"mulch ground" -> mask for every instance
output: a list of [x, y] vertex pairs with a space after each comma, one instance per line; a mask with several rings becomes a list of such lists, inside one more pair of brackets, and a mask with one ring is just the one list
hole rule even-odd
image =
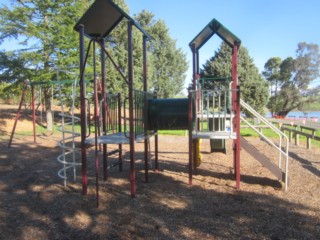
[[[61, 138], [61, 133], [57, 132], [50, 136], [38, 135], [37, 144], [33, 144], [33, 137], [24, 131], [32, 131], [30, 117], [24, 113], [19, 122], [12, 146], [8, 149], [8, 142], [13, 124], [15, 109], [8, 106], [1, 106], [0, 114], [0, 239], [219, 239], [320, 239], [320, 149], [307, 150], [304, 146], [290, 145], [289, 186], [288, 191], [284, 191], [280, 182], [266, 169], [242, 149], [241, 154], [241, 191], [236, 191], [233, 170], [232, 142], [227, 142], [227, 154], [219, 153], [210, 153], [209, 141], [202, 141], [202, 152], [203, 162], [195, 172], [192, 186], [188, 185], [188, 137], [166, 136], [159, 136], [159, 165], [161, 170], [157, 172], [150, 170], [148, 184], [144, 180], [143, 144], [136, 144], [137, 195], [133, 199], [130, 195], [129, 172], [129, 154], [127, 146], [124, 146], [124, 169], [120, 173], [117, 167], [110, 169], [108, 181], [103, 181], [101, 170], [99, 185], [99, 208], [96, 207], [96, 197], [93, 149], [88, 149], [89, 177], [88, 195], [82, 196], [80, 169], [75, 183], [71, 176], [66, 187], [56, 173], [62, 166], [56, 159], [61, 152], [56, 142]], [[276, 155], [269, 145], [257, 138], [247, 139], [269, 157]], [[154, 142], [151, 138], [150, 148], [154, 150]], [[110, 163], [116, 161], [116, 157], [110, 157]], [[108, 149], [112, 150], [117, 147], [110, 145]], [[152, 160], [150, 169], [155, 166]]]

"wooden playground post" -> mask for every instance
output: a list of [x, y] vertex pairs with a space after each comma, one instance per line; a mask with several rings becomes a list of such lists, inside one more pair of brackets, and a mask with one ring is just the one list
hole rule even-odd
[[31, 88], [31, 99], [32, 113], [33, 125], [33, 129], [34, 143], [36, 143], [36, 115], [35, 100], [34, 89], [34, 85], [32, 85]]
[[133, 92], [133, 54], [132, 49], [133, 51], [132, 34], [132, 27], [133, 23], [129, 20], [127, 24], [128, 42], [128, 71], [129, 93], [129, 128], [130, 156], [130, 183], [131, 197], [135, 197], [136, 189], [136, 182], [135, 161], [135, 148], [134, 143], [135, 139], [134, 124], [134, 113]]
[[12, 141], [15, 131], [17, 125], [17, 121], [19, 120], [21, 114], [21, 110], [23, 102], [25, 99], [26, 94], [29, 82], [29, 81], [27, 78], [25, 81], [25, 84], [22, 95], [19, 106], [18, 111], [16, 115], [15, 121], [13, 127], [9, 141], [8, 146], [8, 148], [10, 148], [12, 143]]
[[236, 187], [237, 190], [240, 190], [240, 89], [238, 83], [237, 64], [238, 60], [237, 58], [238, 52], [238, 48], [237, 43], [233, 46], [232, 65], [232, 81], [233, 79], [232, 86], [233, 91], [232, 94], [232, 99], [233, 109], [235, 113], [234, 122], [234, 129], [236, 133], [236, 139], [234, 139], [234, 165], [235, 169]]
[[85, 63], [85, 55], [84, 50], [85, 52], [84, 33], [84, 25], [80, 24], [82, 25], [79, 25], [79, 34], [80, 56], [80, 81], [79, 86], [80, 84], [80, 94], [81, 122], [81, 147], [82, 169], [82, 194], [85, 195], [87, 194], [87, 167], [86, 148], [85, 144], [86, 134], [86, 102], [85, 98], [86, 94], [86, 84], [84, 79]]
[[148, 136], [148, 120], [147, 116], [148, 102], [148, 98], [146, 93], [148, 89], [146, 88], [148, 87], [147, 82], [147, 37], [143, 35], [143, 79], [144, 103], [144, 110], [143, 108], [144, 114], [144, 121], [143, 119], [144, 125], [144, 146], [145, 172], [145, 182], [147, 182], [149, 181], [148, 174], [148, 157], [149, 153], [148, 144], [149, 141]]

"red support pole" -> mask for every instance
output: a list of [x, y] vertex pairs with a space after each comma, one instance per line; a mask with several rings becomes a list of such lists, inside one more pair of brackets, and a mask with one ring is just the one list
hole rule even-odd
[[98, 145], [98, 139], [99, 131], [98, 133], [99, 123], [99, 108], [98, 89], [98, 81], [96, 75], [96, 49], [95, 44], [96, 42], [94, 40], [93, 45], [93, 73], [94, 77], [93, 81], [94, 85], [94, 112], [95, 132], [95, 167], [96, 187], [96, 205], [98, 208], [99, 204], [99, 159], [98, 150], [99, 152]]
[[[106, 95], [106, 88], [105, 90], [106, 84], [106, 67], [105, 54], [103, 49], [105, 49], [105, 43], [104, 39], [100, 39], [101, 55], [101, 72], [102, 84], [99, 82], [101, 86], [100, 87], [101, 92], [102, 96], [102, 111], [101, 109], [102, 117], [102, 124], [103, 136], [104, 134], [105, 136], [107, 127], [106, 126], [106, 114], [107, 110]], [[108, 167], [107, 145], [103, 143], [103, 176], [104, 180], [107, 180], [108, 176], [107, 165]], [[111, 122], [110, 115], [109, 117], [109, 121]]]
[[84, 26], [80, 24], [79, 29], [79, 34], [80, 56], [80, 83], [79, 81], [80, 89], [80, 96], [81, 118], [81, 147], [82, 169], [82, 194], [85, 195], [87, 194], [87, 187], [88, 183], [87, 176], [87, 166], [86, 147], [85, 143], [86, 135], [86, 99], [85, 101], [86, 93], [86, 84], [84, 78], [85, 63], [84, 44]]
[[192, 62], [193, 68], [193, 84], [192, 89], [195, 90], [196, 90], [196, 84], [197, 74], [198, 68], [198, 64], [197, 59], [198, 61], [197, 51], [195, 47], [195, 44], [193, 44], [192, 47], [193, 63]]
[[158, 153], [158, 148], [159, 150], [158, 143], [158, 133], [156, 133], [155, 138], [155, 172], [159, 172], [159, 168]]
[[31, 98], [32, 112], [33, 125], [33, 129], [34, 143], [36, 143], [36, 116], [35, 101], [34, 91], [34, 87], [32, 84], [31, 89], [31, 96], [32, 94]]
[[240, 89], [238, 85], [237, 65], [238, 59], [237, 60], [238, 50], [238, 45], [235, 44], [233, 48], [232, 63], [232, 81], [233, 79], [232, 88], [233, 92], [232, 93], [232, 106], [234, 113], [235, 111], [234, 123], [233, 121], [234, 126], [234, 130], [236, 133], [236, 140], [235, 138], [233, 142], [234, 154], [234, 165], [235, 169], [236, 187], [237, 190], [240, 190]]
[[[122, 125], [121, 116], [122, 118], [121, 111], [122, 111], [121, 106], [121, 95], [122, 94], [118, 93], [118, 123], [119, 127], [118, 131], [121, 132], [122, 132]], [[119, 149], [119, 153], [118, 157], [119, 161], [119, 170], [121, 173], [122, 169], [122, 144], [120, 144], [118, 145]]]
[[10, 148], [12, 143], [13, 138], [17, 124], [18, 120], [19, 120], [22, 106], [22, 104], [25, 99], [27, 89], [29, 80], [27, 80], [29, 79], [25, 80], [25, 84], [22, 95], [19, 106], [16, 116], [15, 120], [11, 134], [10, 139], [8, 144], [8, 148]]
[[147, 95], [146, 93], [148, 89], [147, 82], [147, 37], [145, 36], [143, 36], [143, 80], [144, 100], [144, 108], [143, 112], [144, 116], [144, 149], [145, 169], [145, 182], [147, 182], [149, 181], [148, 174], [148, 158], [149, 154], [148, 143], [149, 139], [148, 138], [148, 120], [147, 116], [148, 104], [148, 100]]
[[130, 21], [128, 21], [128, 71], [129, 93], [129, 126], [130, 140], [129, 138], [130, 144], [130, 185], [131, 197], [135, 197], [136, 189], [136, 179], [135, 164], [135, 160], [134, 156], [135, 152], [135, 147], [134, 143], [135, 139], [134, 124], [134, 113], [133, 92], [133, 54], [132, 33], [132, 27], [133, 23]]
[[192, 185], [192, 177], [193, 171], [192, 167], [193, 153], [193, 147], [192, 130], [192, 94], [193, 93], [189, 92], [189, 108], [188, 113], [189, 131], [189, 165], [188, 163], [189, 169], [189, 185]]

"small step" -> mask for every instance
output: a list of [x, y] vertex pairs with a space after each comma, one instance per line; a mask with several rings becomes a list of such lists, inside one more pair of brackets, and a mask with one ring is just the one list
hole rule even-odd
[[198, 131], [196, 132], [192, 132], [192, 138], [195, 139], [236, 139], [236, 134], [235, 132], [225, 131], [205, 131], [207, 132], [202, 131]]
[[263, 154], [255, 147], [251, 144], [243, 137], [241, 135], [240, 139], [241, 147], [246, 151], [254, 158], [257, 160], [273, 174], [280, 180], [282, 180], [284, 183], [285, 181], [285, 173], [275, 164], [267, 157]]

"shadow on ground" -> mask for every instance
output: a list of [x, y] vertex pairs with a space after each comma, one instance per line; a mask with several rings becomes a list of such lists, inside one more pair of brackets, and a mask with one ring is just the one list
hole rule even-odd
[[[88, 196], [82, 196], [80, 183], [70, 184], [66, 187], [61, 186], [62, 181], [56, 175], [57, 168], [56, 159], [59, 149], [36, 146], [32, 144], [20, 144], [8, 149], [5, 143], [1, 143], [0, 166], [1, 171], [0, 178], [1, 190], [0, 207], [0, 239], [15, 239], [194, 239], [316, 239], [320, 234], [320, 227], [319, 218], [303, 215], [301, 211], [316, 211], [314, 209], [266, 194], [241, 191], [240, 192], [229, 186], [225, 186], [226, 190], [222, 192], [212, 189], [205, 189], [199, 185], [187, 186], [187, 169], [185, 165], [161, 160], [163, 172], [156, 173], [150, 170], [149, 183], [144, 183], [144, 176], [142, 162], [137, 164], [137, 195], [133, 200], [129, 195], [128, 171], [119, 172], [115, 169], [111, 170], [109, 181], [105, 182], [100, 181], [100, 208], [95, 208], [94, 174], [92, 161], [89, 168], [89, 192]], [[222, 173], [200, 169], [195, 173], [204, 177], [216, 178], [233, 181], [233, 173]], [[242, 180], [248, 183], [259, 183], [275, 187], [279, 187], [275, 181], [257, 177], [243, 176]], [[124, 164], [128, 168], [128, 160]], [[166, 174], [167, 170], [174, 174]]]

